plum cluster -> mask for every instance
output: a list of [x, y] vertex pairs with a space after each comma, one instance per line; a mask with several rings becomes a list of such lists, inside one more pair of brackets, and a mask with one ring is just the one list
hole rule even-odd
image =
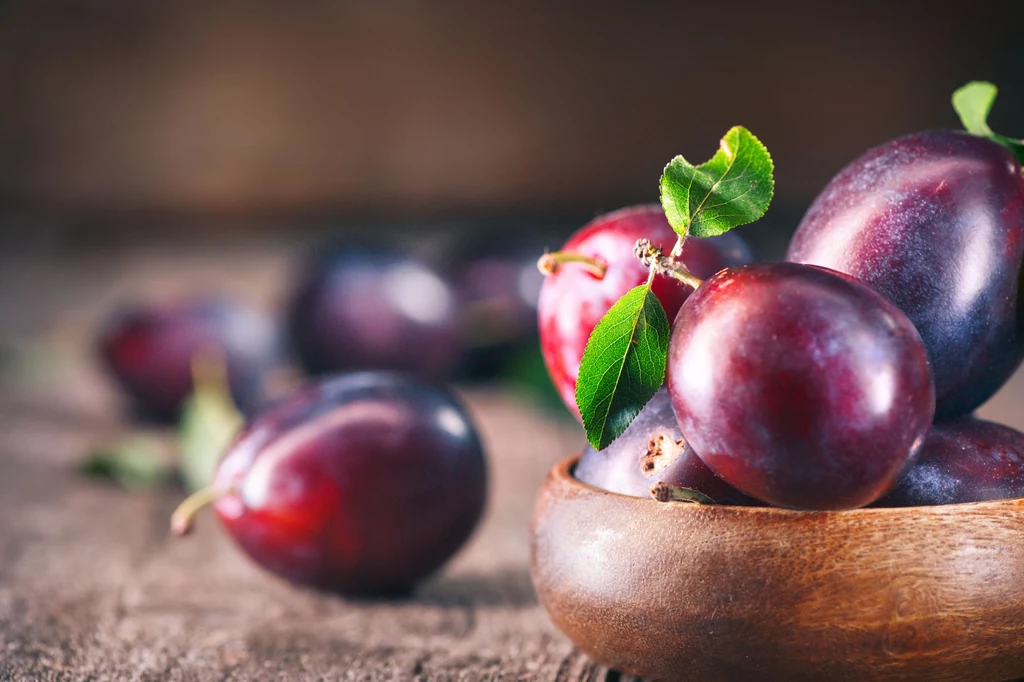
[[[477, 431], [463, 406], [437, 382], [454, 377], [473, 379], [490, 375], [524, 342], [536, 347], [536, 303], [542, 279], [536, 267], [536, 248], [465, 248], [448, 273], [409, 253], [350, 243], [304, 262], [281, 323], [236, 301], [207, 297], [161, 305], [147, 304], [121, 308], [103, 325], [98, 342], [101, 359], [141, 414], [165, 422], [180, 418], [184, 434], [201, 401], [186, 402], [207, 388], [201, 367], [211, 358], [223, 372], [231, 400], [248, 417], [243, 431], [223, 453], [212, 481], [184, 501], [171, 520], [175, 532], [186, 533], [197, 510], [210, 503], [235, 543], [256, 563], [295, 583], [351, 595], [391, 595], [404, 593], [443, 564], [465, 543], [481, 517], [487, 490], [486, 459]], [[275, 397], [273, 385], [289, 354], [312, 379], [307, 385]]]
[[193, 365], [197, 355], [212, 351], [226, 363], [234, 402], [251, 414], [272, 399], [274, 374], [291, 358], [312, 378], [344, 371], [372, 369], [403, 372], [431, 380], [482, 380], [504, 374], [526, 348], [535, 348], [538, 299], [543, 276], [536, 269], [536, 242], [527, 234], [504, 244], [471, 242], [446, 255], [450, 266], [442, 268], [408, 250], [348, 240], [302, 261], [279, 323], [275, 319], [236, 300], [206, 296], [163, 303], [141, 302], [123, 306], [108, 318], [99, 335], [99, 353], [106, 368], [140, 415], [165, 422], [176, 419], [193, 388]]
[[[658, 273], [653, 290], [672, 322], [665, 384], [622, 435], [604, 450], [586, 449], [575, 471], [580, 481], [622, 494], [645, 496], [659, 483], [691, 489], [720, 503], [764, 503], [796, 509], [851, 509], [871, 504], [897, 506], [955, 503], [1024, 496], [1024, 434], [970, 416], [1009, 379], [1024, 357], [1024, 326], [1019, 287], [1024, 246], [1024, 172], [1010, 151], [991, 140], [960, 132], [937, 131], [907, 136], [872, 149], [841, 171], [813, 203], [791, 241], [787, 262], [744, 264], [750, 254], [731, 233], [708, 239], [687, 238], [680, 262], [703, 282], [697, 289]], [[677, 239], [657, 206], [610, 213], [583, 228], [549, 259], [539, 308], [541, 345], [553, 381], [571, 409], [575, 409], [576, 380], [588, 337], [615, 300], [648, 277], [648, 268], [634, 257], [632, 245], [641, 236], [665, 250]]]

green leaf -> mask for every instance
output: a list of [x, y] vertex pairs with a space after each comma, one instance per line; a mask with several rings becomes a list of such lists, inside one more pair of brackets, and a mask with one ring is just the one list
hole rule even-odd
[[654, 296], [649, 283], [630, 290], [609, 310], [596, 326], [589, 339], [581, 362], [576, 391], [576, 398], [588, 440], [598, 450], [604, 449], [625, 430], [642, 408], [663, 384], [665, 372], [669, 335], [669, 322], [659, 300]]
[[193, 491], [201, 489], [212, 483], [215, 470], [222, 456], [240, 430], [244, 419], [232, 401], [222, 357], [207, 354], [194, 360], [194, 393], [187, 401], [183, 409], [178, 431], [179, 467], [186, 486]]
[[972, 81], [955, 91], [952, 97], [952, 104], [960, 118], [965, 130], [975, 135], [988, 136], [993, 133], [986, 122], [999, 89], [992, 83], [980, 81]]
[[83, 474], [112, 481], [123, 488], [130, 490], [141, 490], [158, 488], [168, 483], [171, 479], [170, 471], [163, 463], [158, 448], [150, 440], [140, 437], [134, 437], [94, 450], [78, 468]]
[[681, 156], [675, 157], [665, 168], [661, 181], [661, 202], [671, 226], [679, 236], [709, 237], [721, 234], [735, 227], [753, 222], [764, 215], [772, 199], [774, 190], [773, 162], [766, 148], [752, 133], [739, 125], [729, 130], [720, 142], [720, 150], [708, 161], [695, 168]]
[[988, 124], [987, 119], [998, 93], [998, 88], [990, 82], [972, 81], [955, 91], [952, 97], [952, 104], [966, 131], [974, 135], [987, 138], [1009, 149], [1019, 163], [1024, 164], [1024, 141], [998, 134], [992, 131]]
[[716, 504], [715, 500], [704, 494], [694, 489], [670, 484], [664, 482], [660, 482], [651, 488], [651, 496], [656, 500], [662, 502], [676, 501], [700, 504]]

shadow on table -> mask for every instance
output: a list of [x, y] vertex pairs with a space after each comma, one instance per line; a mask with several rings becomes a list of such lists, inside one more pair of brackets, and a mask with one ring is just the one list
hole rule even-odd
[[485, 574], [451, 575], [441, 574], [423, 585], [412, 595], [412, 601], [436, 606], [469, 605], [477, 607], [529, 607], [537, 603], [528, 570], [511, 568]]

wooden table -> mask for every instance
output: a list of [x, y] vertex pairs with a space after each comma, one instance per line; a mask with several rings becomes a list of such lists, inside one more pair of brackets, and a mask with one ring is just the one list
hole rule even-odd
[[[221, 290], [273, 308], [281, 298], [294, 250], [282, 244], [252, 244], [241, 251], [236, 244], [195, 250], [150, 247], [113, 253], [7, 257], [0, 261], [0, 336], [6, 359], [0, 372], [0, 680], [577, 680], [618, 679], [618, 675], [588, 661], [554, 628], [535, 599], [528, 575], [528, 520], [535, 493], [550, 465], [582, 445], [582, 433], [574, 424], [553, 420], [521, 397], [491, 388], [462, 391], [487, 444], [493, 481], [487, 513], [475, 536], [445, 569], [404, 601], [353, 602], [292, 587], [257, 568], [236, 550], [209, 512], [200, 517], [195, 535], [179, 541], [168, 534], [168, 516], [181, 497], [181, 492], [131, 493], [80, 476], [74, 467], [90, 448], [116, 438], [128, 429], [118, 396], [93, 363], [87, 346], [97, 322], [113, 303], [126, 297], [160, 297], [195, 289]], [[1018, 375], [982, 413], [1022, 428], [1024, 376]]]

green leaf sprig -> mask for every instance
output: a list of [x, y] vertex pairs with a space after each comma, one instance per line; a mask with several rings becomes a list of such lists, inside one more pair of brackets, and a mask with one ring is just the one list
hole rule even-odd
[[971, 134], [989, 139], [1007, 148], [1022, 165], [1024, 165], [1024, 140], [1009, 137], [995, 133], [988, 125], [987, 120], [999, 90], [993, 83], [982, 81], [972, 81], [957, 89], [952, 96], [952, 105], [960, 118], [965, 130]]
[[719, 235], [735, 227], [753, 222], [764, 215], [774, 194], [773, 161], [765, 146], [746, 128], [737, 126], [730, 129], [721, 140], [719, 151], [708, 161], [695, 167], [682, 156], [676, 156], [665, 168], [661, 180], [661, 202], [669, 222], [677, 234], [684, 239], [688, 236], [707, 237]]
[[666, 166], [660, 182], [662, 207], [678, 239], [667, 256], [645, 239], [638, 241], [635, 254], [651, 270], [647, 282], [626, 293], [603, 317], [590, 336], [581, 361], [576, 390], [576, 399], [588, 440], [595, 449], [604, 449], [622, 433], [662, 385], [665, 375], [670, 329], [666, 313], [651, 288], [654, 276], [662, 273], [696, 289], [702, 283], [678, 261], [688, 237], [711, 237], [756, 220], [765, 214], [774, 193], [773, 162], [765, 146], [747, 129], [738, 126], [729, 130], [721, 140], [718, 152], [705, 163], [695, 167], [679, 155]]
[[576, 389], [576, 397], [588, 439], [595, 449], [602, 450], [621, 434], [664, 382], [669, 335], [669, 324], [663, 307], [652, 291], [649, 282], [629, 290], [596, 325], [589, 339], [582, 359]]

